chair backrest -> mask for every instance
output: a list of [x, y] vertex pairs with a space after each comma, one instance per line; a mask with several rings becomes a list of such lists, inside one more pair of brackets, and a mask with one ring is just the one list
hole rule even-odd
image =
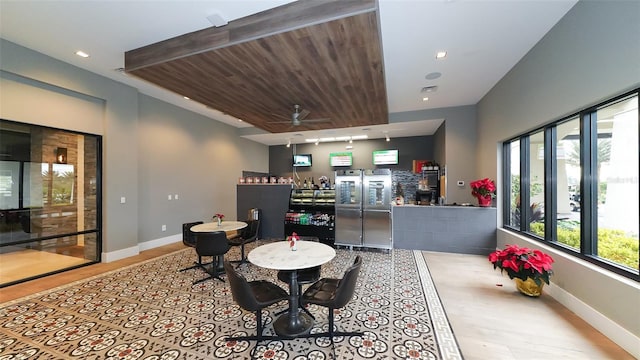
[[196, 251], [199, 256], [211, 256], [222, 255], [228, 252], [230, 246], [225, 232], [221, 231], [215, 232], [196, 232], [194, 233], [196, 241]]
[[203, 221], [196, 221], [198, 222], [194, 222], [184, 223], [182, 226], [182, 230], [183, 236], [182, 240], [184, 245], [192, 247], [195, 247], [196, 242], [195, 238], [194, 233], [190, 231], [190, 228], [196, 225], [203, 224]]
[[257, 301], [253, 292], [246, 278], [235, 269], [227, 259], [224, 263], [225, 272], [231, 289], [233, 299], [239, 306], [248, 311], [256, 311], [261, 308]]
[[260, 224], [260, 220], [247, 220], [247, 227], [245, 227], [241, 233], [241, 237], [243, 238], [245, 243], [250, 242], [256, 240], [257, 237]]
[[357, 278], [359, 274], [362, 263], [362, 259], [360, 255], [358, 255], [355, 260], [353, 264], [346, 270], [342, 279], [340, 280], [333, 303], [331, 307], [334, 308], [340, 308], [346, 305], [350, 301], [354, 294], [357, 281]]

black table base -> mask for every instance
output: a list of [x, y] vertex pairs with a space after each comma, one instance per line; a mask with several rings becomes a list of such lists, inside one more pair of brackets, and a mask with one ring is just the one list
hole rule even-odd
[[304, 313], [299, 313], [299, 309], [293, 310], [299, 314], [290, 317], [290, 313], [283, 314], [274, 322], [273, 326], [276, 333], [283, 338], [292, 338], [303, 337], [309, 333], [313, 325], [314, 321], [310, 316]]

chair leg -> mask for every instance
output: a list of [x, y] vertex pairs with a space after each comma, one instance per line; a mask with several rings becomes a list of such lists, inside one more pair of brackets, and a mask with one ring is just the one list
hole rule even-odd
[[334, 331], [334, 309], [329, 307], [329, 314], [328, 318], [329, 322], [329, 328], [327, 332], [309, 334], [300, 337], [310, 338], [329, 337], [332, 344], [334, 344], [333, 337], [343, 336], [347, 337], [348, 336], [364, 336], [364, 332], [352, 332]]
[[197, 268], [211, 264], [212, 263], [202, 263], [202, 259], [200, 255], [198, 258], [198, 262], [194, 262], [194, 265], [189, 267], [178, 270], [178, 272], [182, 272], [193, 269]]
[[201, 267], [200, 266], [200, 264], [196, 262], [195, 261], [193, 266], [188, 267], [178, 270], [178, 272], [182, 272], [197, 268]]
[[273, 340], [281, 340], [282, 338], [278, 336], [264, 336], [262, 332], [263, 332], [264, 325], [262, 322], [262, 313], [261, 315], [262, 310], [261, 309], [256, 312], [256, 318], [257, 326], [256, 335], [243, 336], [233, 337], [226, 337], [224, 341], [252, 341]]
[[[215, 256], [213, 261], [207, 264], [211, 264], [212, 268], [213, 269], [209, 270], [203, 265], [198, 266], [201, 267], [206, 273], [210, 275], [210, 276], [193, 282], [192, 284], [194, 285], [211, 279], [217, 279], [223, 282], [225, 282], [225, 280], [221, 278], [219, 273], [218, 272], [218, 267], [215, 260]], [[218, 260], [222, 261], [222, 258]]]
[[244, 243], [242, 243], [241, 246], [241, 259], [239, 260], [229, 261], [232, 263], [234, 263], [239, 264], [235, 267], [237, 268], [241, 266], [243, 264], [248, 263], [248, 261], [245, 255], [245, 250]]

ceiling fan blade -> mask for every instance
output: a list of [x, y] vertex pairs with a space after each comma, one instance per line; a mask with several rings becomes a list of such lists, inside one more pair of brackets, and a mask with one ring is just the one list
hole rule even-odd
[[286, 121], [268, 121], [267, 124], [290, 124], [293, 122], [290, 120]]
[[331, 118], [317, 118], [315, 119], [306, 119], [303, 121], [301, 122], [306, 123], [313, 123], [326, 122], [331, 121]]
[[282, 114], [271, 113], [270, 115], [274, 117], [281, 118], [279, 119], [287, 120], [289, 123], [291, 120], [291, 118], [290, 117], [281, 115]]
[[299, 112], [298, 117], [299, 120], [304, 120], [310, 113], [311, 112], [305, 109], [303, 109]]

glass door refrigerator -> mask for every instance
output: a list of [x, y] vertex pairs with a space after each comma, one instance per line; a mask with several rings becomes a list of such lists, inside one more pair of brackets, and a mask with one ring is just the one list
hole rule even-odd
[[355, 246], [359, 247], [362, 246], [362, 170], [338, 170], [335, 174], [335, 244], [347, 246], [351, 247]]
[[336, 171], [335, 180], [336, 199], [335, 204], [335, 244], [352, 247], [369, 247], [389, 249], [392, 247], [391, 238], [391, 171], [387, 169], [377, 169], [373, 170], [344, 170]]
[[390, 169], [375, 169], [373, 170], [365, 170], [363, 174], [363, 204], [362, 229], [363, 233], [362, 237], [363, 241], [362, 246], [375, 248], [392, 249], [391, 232], [391, 212], [392, 182]]

